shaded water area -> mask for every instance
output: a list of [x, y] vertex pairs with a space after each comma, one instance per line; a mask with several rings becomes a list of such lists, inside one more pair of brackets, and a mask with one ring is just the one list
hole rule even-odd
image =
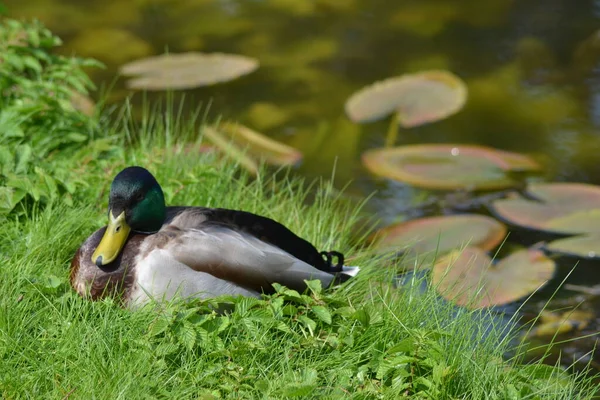
[[[406, 0], [393, 2], [380, 0], [155, 0], [7, 0], [10, 17], [36, 17], [64, 39], [63, 53], [99, 58], [108, 69], [90, 72], [96, 83], [110, 85], [115, 79], [118, 67], [128, 61], [164, 52], [202, 51], [235, 53], [257, 58], [262, 66], [255, 72], [236, 81], [185, 92], [190, 107], [211, 103], [211, 116], [239, 121], [303, 151], [305, 158], [296, 173], [309, 178], [331, 176], [335, 165], [335, 179], [340, 188], [350, 181], [347, 193], [359, 201], [375, 192], [366, 209], [382, 218], [382, 223], [411, 218], [431, 212], [418, 204], [445, 199], [447, 195], [416, 189], [405, 184], [373, 178], [361, 164], [360, 155], [365, 150], [382, 146], [388, 123], [352, 124], [344, 114], [344, 101], [362, 86], [391, 76], [428, 69], [448, 69], [466, 81], [470, 96], [463, 111], [441, 122], [401, 131], [397, 144], [436, 143], [472, 143], [529, 154], [545, 166], [544, 180], [600, 183], [600, 35], [600, 1], [584, 0], [485, 0]], [[595, 347], [595, 337], [565, 345], [568, 356], [563, 360], [567, 365]], [[573, 280], [586, 283], [600, 283], [599, 265], [582, 265]], [[131, 95], [120, 78], [111, 90], [109, 100], [116, 103]], [[599, 331], [600, 319], [597, 314], [595, 320], [572, 336], [592, 334]], [[585, 299], [587, 309], [600, 310], [600, 300]], [[533, 243], [537, 238], [517, 233], [514, 238]], [[551, 293], [552, 286], [539, 296], [542, 305]], [[564, 294], [572, 304], [580, 301], [570, 291]], [[567, 259], [566, 270], [575, 263]], [[538, 310], [535, 298], [530, 307]], [[595, 362], [600, 365], [600, 355], [595, 355]], [[134, 103], [142, 97], [137, 93]]]

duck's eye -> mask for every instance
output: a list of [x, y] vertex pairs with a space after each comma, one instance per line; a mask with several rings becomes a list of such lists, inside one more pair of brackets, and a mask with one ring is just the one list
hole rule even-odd
[[140, 193], [136, 195], [135, 200], [136, 202], [140, 202], [144, 199], [144, 195], [141, 193]]

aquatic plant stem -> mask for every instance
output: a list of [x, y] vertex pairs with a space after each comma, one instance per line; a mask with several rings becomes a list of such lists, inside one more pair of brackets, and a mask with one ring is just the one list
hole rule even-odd
[[394, 113], [392, 119], [388, 128], [385, 145], [385, 147], [391, 147], [395, 144], [397, 137], [399, 126], [399, 117], [398, 112]]

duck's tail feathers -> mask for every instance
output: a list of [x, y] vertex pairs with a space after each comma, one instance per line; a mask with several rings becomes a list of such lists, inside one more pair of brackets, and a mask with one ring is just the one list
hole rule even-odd
[[343, 283], [356, 276], [359, 272], [361, 268], [354, 266], [342, 266], [342, 271], [335, 273], [335, 277], [331, 285], [333, 287], [337, 286]]
[[360, 271], [360, 267], [356, 266], [342, 266], [342, 272], [340, 273], [347, 275], [351, 277], [355, 277], [359, 272]]
[[[320, 254], [324, 261], [327, 267], [327, 272], [334, 273], [338, 273], [343, 271], [345, 259], [343, 254], [337, 251], [322, 251], [318, 254]], [[334, 265], [334, 257], [337, 261]]]

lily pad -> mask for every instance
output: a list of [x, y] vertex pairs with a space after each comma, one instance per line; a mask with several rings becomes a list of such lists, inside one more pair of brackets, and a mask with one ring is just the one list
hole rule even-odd
[[379, 253], [386, 253], [392, 251], [400, 252], [407, 249], [418, 254], [433, 252], [437, 254], [442, 254], [451, 250], [463, 248], [467, 246], [477, 247], [484, 250], [491, 250], [500, 244], [505, 238], [507, 231], [504, 225], [490, 217], [474, 214], [464, 214], [460, 215], [438, 216], [415, 219], [410, 221], [386, 227], [374, 233], [369, 239], [375, 243], [375, 250]]
[[491, 259], [483, 250], [476, 248], [467, 248], [450, 253], [438, 261], [434, 266], [432, 272], [432, 281], [436, 289], [442, 296], [458, 305], [470, 308], [480, 308], [506, 304], [527, 296], [544, 285], [552, 278], [556, 264], [539, 250], [527, 249], [516, 252], [494, 265]]
[[531, 229], [560, 234], [579, 234], [600, 232], [600, 186], [578, 183], [541, 183], [528, 185], [527, 192], [532, 199], [520, 198], [501, 199], [492, 203], [491, 210], [500, 218], [512, 224]]
[[187, 89], [211, 85], [222, 82], [226, 82], [250, 73], [257, 69], [259, 64], [256, 59], [238, 55], [219, 53], [188, 52], [177, 54], [167, 54], [146, 58], [128, 63], [120, 68], [120, 74], [127, 76], [138, 76], [126, 82], [128, 87], [134, 89], [154, 90]]
[[269, 138], [243, 125], [235, 123], [223, 123], [219, 125], [218, 130], [228, 134], [231, 138], [238, 146], [247, 150], [248, 154], [258, 159], [261, 159], [270, 164], [282, 166], [293, 165], [301, 161], [303, 156], [299, 150], [287, 145]]
[[353, 94], [347, 101], [345, 105], [346, 114], [354, 122], [369, 122], [379, 120], [397, 111], [400, 125], [404, 127], [412, 127], [439, 120], [455, 113], [461, 109], [466, 101], [467, 93], [466, 86], [462, 80], [450, 72], [439, 70], [435, 70], [395, 77], [380, 81], [366, 87]]
[[241, 167], [248, 171], [253, 176], [258, 176], [259, 170], [259, 166], [252, 158], [247, 155], [245, 151], [234, 144], [215, 129], [209, 126], [204, 126], [202, 133], [206, 137], [228, 157], [239, 163]]
[[560, 313], [551, 312], [546, 310], [541, 311], [539, 320], [537, 326], [529, 332], [528, 337], [540, 337], [551, 336], [568, 333], [577, 330], [584, 330], [594, 318], [594, 312], [583, 310], [572, 310]]
[[577, 236], [556, 240], [549, 243], [544, 246], [544, 249], [549, 252], [579, 257], [586, 259], [600, 259], [600, 233], [594, 234]]
[[517, 182], [506, 173], [520, 171], [533, 171], [540, 170], [541, 166], [525, 155], [479, 146], [455, 144], [429, 145], [414, 145], [391, 148], [374, 149], [363, 153], [362, 160], [366, 167], [374, 174], [404, 182], [419, 187], [437, 190], [454, 190], [458, 189], [475, 190], [492, 190], [503, 189], [515, 186]]

